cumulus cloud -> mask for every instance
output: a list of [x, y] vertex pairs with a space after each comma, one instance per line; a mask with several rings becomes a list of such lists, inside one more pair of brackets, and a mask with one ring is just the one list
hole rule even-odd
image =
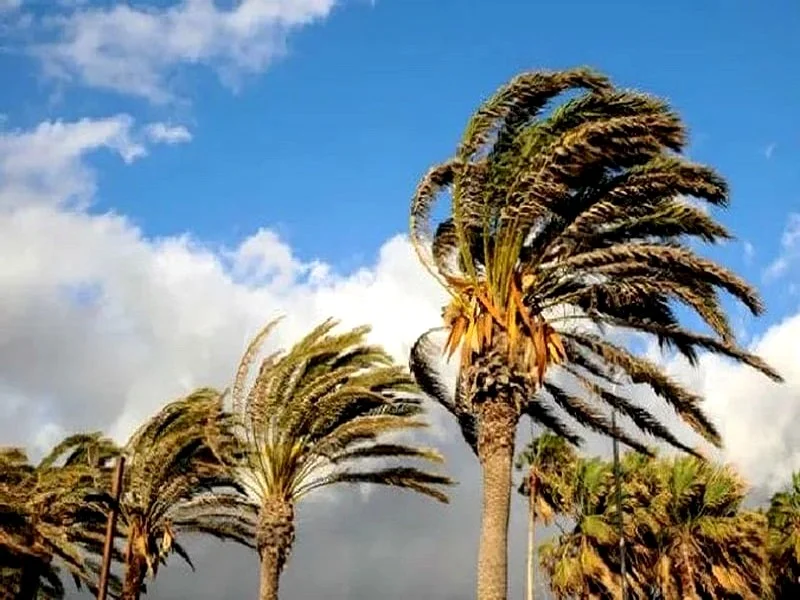
[[243, 75], [262, 72], [286, 52], [287, 36], [292, 32], [328, 16], [335, 5], [335, 0], [238, 0], [229, 8], [223, 8], [212, 0], [182, 0], [167, 6], [161, 3], [141, 8], [119, 3], [110, 8], [82, 7], [52, 21], [58, 33], [56, 41], [40, 46], [37, 51], [48, 74], [59, 78], [74, 79], [83, 84], [142, 97], [157, 103], [167, 102], [174, 98], [168, 82], [180, 66], [201, 65], [213, 68], [226, 84], [235, 87]]
[[[122, 215], [89, 213], [69, 200], [78, 197], [88, 204], [95, 188], [94, 174], [85, 161], [88, 153], [105, 150], [128, 162], [144, 155], [147, 134], [129, 118], [115, 117], [107, 120], [46, 123], [30, 131], [6, 133], [0, 139], [0, 255], [13, 259], [0, 261], [0, 406], [2, 443], [23, 444], [39, 453], [65, 433], [82, 429], [104, 429], [120, 439], [163, 403], [199, 385], [227, 385], [247, 340], [266, 320], [283, 313], [288, 316], [270, 343], [284, 347], [328, 315], [340, 318], [347, 327], [369, 322], [373, 338], [403, 362], [417, 333], [438, 323], [444, 294], [420, 268], [404, 235], [389, 239], [369, 265], [350, 273], [338, 273], [323, 261], [303, 261], [272, 231], [262, 228], [232, 247], [213, 247], [189, 235], [150, 239]], [[302, 506], [298, 548], [286, 576], [287, 597], [315, 597], [323, 590], [326, 598], [414, 597], [449, 600], [474, 594], [474, 567], [480, 499], [477, 467], [449, 420], [435, 410], [433, 433], [449, 458], [448, 469], [460, 482], [447, 509], [408, 494], [377, 492], [366, 499], [354, 492], [343, 492], [336, 506]], [[772, 489], [782, 484], [791, 471], [800, 467], [800, 384], [800, 314], [774, 325], [753, 346], [784, 374], [788, 383], [778, 387], [751, 370], [706, 356], [694, 370], [678, 360], [664, 359], [670, 371], [707, 396], [707, 407], [727, 441], [723, 457], [734, 462], [755, 485]], [[153, 587], [155, 598], [208, 598], [253, 596], [256, 584], [254, 556], [227, 545], [193, 544], [199, 574], [189, 578], [179, 565], [166, 570]], [[512, 595], [521, 592], [524, 524], [518, 510], [512, 520]], [[594, 440], [588, 450], [604, 451], [610, 444]]]
[[79, 208], [90, 202], [95, 192], [95, 178], [83, 161], [87, 153], [101, 149], [111, 150], [126, 163], [130, 163], [146, 155], [148, 151], [146, 143], [177, 143], [188, 135], [188, 130], [159, 123], [151, 123], [144, 132], [136, 130], [133, 117], [122, 114], [106, 118], [94, 119], [85, 118], [75, 122], [44, 121], [31, 131], [0, 131], [0, 208], [6, 208], [39, 205], [68, 205]]

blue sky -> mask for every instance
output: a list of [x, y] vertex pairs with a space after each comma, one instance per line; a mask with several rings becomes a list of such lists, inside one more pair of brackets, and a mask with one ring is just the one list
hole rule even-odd
[[[471, 112], [501, 84], [521, 70], [592, 65], [619, 83], [668, 98], [690, 126], [692, 158], [715, 166], [732, 184], [732, 208], [719, 216], [739, 240], [709, 252], [762, 289], [769, 310], [763, 319], [739, 321], [741, 309], [732, 313], [749, 346], [783, 374], [787, 384], [778, 387], [747, 368], [705, 355], [694, 369], [670, 356], [656, 357], [668, 372], [701, 394], [726, 443], [723, 453], [761, 493], [775, 491], [800, 467], [800, 137], [799, 110], [800, 4], [793, 0], [620, 1], [434, 0], [139, 0], [0, 0], [0, 375], [0, 444], [19, 444], [38, 454], [69, 432], [101, 429], [120, 440], [165, 402], [200, 385], [227, 386], [248, 337], [276, 314], [288, 315], [269, 344], [284, 347], [325, 317], [334, 316], [347, 325], [371, 324], [373, 338], [404, 364], [411, 344], [422, 331], [439, 324], [443, 293], [421, 269], [404, 235], [413, 188], [428, 166], [450, 155]], [[473, 592], [474, 547], [480, 494], [476, 467], [450, 422], [434, 412], [431, 435], [448, 456], [448, 470], [462, 483], [445, 513], [402, 495], [383, 494], [379, 503], [352, 495], [336, 506], [323, 502], [309, 509], [313, 535], [301, 539], [285, 580], [287, 597], [370, 598], [464, 598]], [[188, 583], [181, 569], [168, 569], [149, 594], [155, 599], [247, 597], [255, 593], [254, 557], [202, 544], [195, 555], [199, 573]], [[512, 514], [512, 573], [521, 573], [523, 528]], [[512, 595], [522, 591], [512, 575]], [[654, 398], [634, 393], [643, 404]]]
[[[149, 236], [190, 232], [205, 241], [231, 243], [265, 225], [277, 229], [302, 258], [323, 258], [347, 270], [372, 258], [383, 241], [406, 226], [408, 197], [425, 166], [448, 155], [472, 109], [502, 82], [522, 69], [590, 64], [610, 74], [621, 85], [637, 87], [671, 99], [691, 127], [693, 157], [716, 165], [732, 182], [734, 207], [723, 218], [740, 238], [751, 241], [758, 253], [754, 266], [743, 265], [741, 248], [724, 253], [725, 261], [751, 275], [776, 254], [789, 211], [800, 206], [798, 156], [800, 152], [800, 83], [792, 75], [800, 52], [800, 7], [790, 0], [761, 3], [734, 1], [647, 3], [633, 1], [569, 2], [380, 0], [375, 3], [351, 0], [338, 4], [327, 19], [289, 34], [286, 54], [262, 73], [244, 75], [236, 93], [221, 84], [211, 68], [179, 66], [172, 74], [180, 101], [162, 105], [73, 82], [55, 84], [43, 77], [37, 61], [15, 46], [2, 57], [3, 89], [0, 112], [7, 114], [6, 128], [28, 127], [44, 119], [96, 117], [119, 113], [186, 124], [194, 139], [181, 148], [157, 148], [151, 158], [128, 166], [101, 154], [90, 158], [100, 169], [98, 198], [93, 211], [115, 210], [130, 216]], [[50, 31], [37, 31], [20, 37], [46, 42]], [[41, 17], [49, 11], [41, 2], [30, 2]]]

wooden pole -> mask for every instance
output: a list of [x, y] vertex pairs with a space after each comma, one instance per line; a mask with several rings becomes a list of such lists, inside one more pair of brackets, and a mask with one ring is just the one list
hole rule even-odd
[[106, 600], [114, 535], [118, 513], [117, 508], [122, 492], [124, 467], [125, 460], [124, 456], [120, 455], [116, 462], [111, 494], [114, 500], [114, 503], [108, 516], [103, 552], [101, 569], [98, 587], [97, 600]]

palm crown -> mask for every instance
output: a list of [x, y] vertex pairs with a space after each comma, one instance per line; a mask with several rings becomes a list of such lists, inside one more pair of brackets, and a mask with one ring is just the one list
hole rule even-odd
[[0, 546], [0, 566], [4, 570], [0, 582], [5, 591], [20, 598], [37, 597], [59, 598], [65, 593], [59, 567], [67, 571], [78, 585], [85, 584], [93, 591], [98, 569], [97, 558], [102, 549], [107, 500], [102, 493], [109, 479], [108, 459], [116, 452], [115, 444], [98, 433], [69, 436], [57, 445], [36, 466], [30, 463], [26, 454], [21, 449], [7, 448], [0, 451]]
[[[691, 239], [713, 243], [731, 237], [702, 207], [685, 199], [689, 196], [718, 207], [727, 204], [728, 192], [725, 181], [712, 170], [679, 156], [687, 141], [683, 124], [665, 102], [638, 92], [616, 90], [605, 77], [585, 68], [566, 71], [523, 73], [506, 84], [475, 113], [453, 158], [431, 169], [419, 184], [411, 208], [411, 239], [423, 263], [452, 295], [443, 315], [449, 335], [445, 348], [450, 354], [461, 344], [464, 365], [487, 349], [503, 347], [518, 410], [571, 441], [579, 439], [559, 413], [602, 433], [611, 434], [611, 424], [591, 399], [618, 409], [643, 431], [690, 451], [648, 411], [615, 392], [612, 383], [645, 383], [710, 443], [720, 444], [719, 433], [700, 409], [700, 399], [665, 375], [658, 366], [599, 335], [605, 325], [648, 333], [694, 362], [699, 348], [720, 353], [751, 365], [777, 380], [779, 376], [758, 358], [736, 346], [717, 291], [729, 292], [756, 314], [763, 310], [756, 291], [733, 273], [693, 252]], [[708, 334], [682, 328], [671, 304], [675, 301], [694, 311], [711, 328]], [[434, 227], [431, 216], [437, 198], [446, 193], [452, 202], [449, 216]], [[473, 402], [493, 395], [473, 392], [498, 383], [498, 369], [471, 384]], [[571, 97], [546, 115], [543, 110], [558, 95], [569, 90]], [[559, 382], [544, 378], [550, 365], [561, 365]], [[630, 447], [646, 450], [640, 442], [620, 432]], [[425, 364], [424, 347], [417, 345], [417, 364]], [[456, 413], [470, 412], [463, 399]], [[535, 401], [530, 389], [538, 386]]]

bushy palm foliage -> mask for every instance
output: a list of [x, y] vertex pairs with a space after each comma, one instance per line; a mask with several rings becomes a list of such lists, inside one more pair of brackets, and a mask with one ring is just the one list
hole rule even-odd
[[[746, 491], [742, 480], [729, 467], [712, 464], [693, 457], [651, 459], [629, 453], [622, 462], [623, 482], [623, 528], [628, 554], [628, 588], [633, 598], [657, 597], [672, 600], [708, 598], [763, 598], [769, 593], [765, 585], [766, 521], [761, 513], [740, 509]], [[542, 547], [542, 564], [549, 576], [557, 598], [589, 597], [612, 598], [619, 594], [620, 579], [616, 506], [611, 485], [612, 477], [610, 464], [593, 458], [582, 463], [572, 494], [572, 503], [566, 514], [576, 522], [574, 528]]]
[[337, 483], [389, 485], [416, 491], [444, 502], [448, 499], [440, 487], [451, 482], [447, 477], [402, 464], [386, 463], [394, 459], [417, 459], [437, 463], [443, 460], [437, 451], [385, 439], [384, 436], [427, 426], [421, 418], [422, 408], [413, 379], [381, 348], [366, 343], [367, 326], [340, 333], [332, 333], [337, 322], [327, 319], [287, 351], [274, 352], [262, 360], [253, 382], [248, 382], [248, 375], [262, 345], [277, 324], [272, 321], [254, 338], [243, 356], [232, 391], [239, 440], [245, 446], [239, 475], [260, 506], [259, 528], [255, 537], [262, 560], [261, 598], [277, 597], [278, 579], [288, 557], [294, 538], [294, 505], [309, 493]]
[[[30, 463], [24, 451], [18, 448], [6, 448], [0, 451], [0, 558], [2, 598], [61, 598], [65, 592], [60, 572], [66, 571], [80, 587], [83, 583], [94, 591], [103, 539], [103, 532], [108, 505], [107, 499], [102, 493], [108, 482], [108, 459], [117, 451], [111, 441], [96, 433], [70, 436], [61, 442], [36, 465]], [[113, 580], [112, 588], [119, 583]]]
[[[494, 523], [492, 531], [483, 527], [479, 571], [479, 600], [505, 600], [506, 530], [514, 429], [523, 414], [567, 439], [579, 442], [578, 432], [564, 418], [607, 435], [617, 435], [632, 448], [648, 451], [640, 440], [621, 431], [614, 433], [603, 407], [613, 407], [644, 432], [691, 452], [652, 412], [618, 391], [617, 384], [645, 384], [712, 445], [721, 443], [719, 433], [701, 409], [701, 398], [669, 377], [656, 363], [636, 355], [604, 335], [606, 327], [645, 333], [695, 363], [699, 350], [719, 353], [780, 379], [762, 360], [738, 347], [721, 303], [720, 293], [730, 293], [756, 315], [764, 309], [756, 291], [737, 275], [694, 252], [692, 242], [715, 243], [731, 235], [689, 196], [714, 207], [724, 207], [729, 199], [725, 181], [710, 168], [681, 157], [688, 136], [679, 117], [664, 101], [638, 92], [616, 89], [604, 75], [583, 68], [557, 72], [528, 72], [511, 79], [473, 114], [453, 157], [431, 169], [420, 181], [411, 205], [411, 239], [423, 264], [450, 294], [451, 300], [443, 312], [448, 355], [460, 348], [463, 381], [455, 396], [443, 394], [430, 360], [430, 345], [425, 339], [415, 346], [411, 362], [420, 383], [456, 415], [483, 464], [485, 504], [484, 523]], [[709, 332], [690, 330], [680, 323], [674, 305], [685, 305], [705, 323]], [[432, 222], [436, 200], [444, 195], [451, 205], [443, 221]]]
[[797, 598], [800, 594], [800, 473], [795, 473], [787, 487], [773, 496], [766, 514], [769, 525], [769, 543], [770, 577], [774, 599]]
[[176, 553], [193, 568], [189, 554], [177, 537], [185, 533], [202, 533], [251, 546], [256, 512], [227, 467], [234, 453], [228, 428], [228, 418], [223, 411], [223, 395], [211, 389], [204, 388], [166, 406], [134, 433], [125, 447], [126, 463], [123, 491], [119, 506], [119, 531], [125, 542], [123, 557], [125, 572], [123, 596], [126, 600], [138, 598], [145, 589], [144, 581], [147, 576], [155, 577], [160, 563], [164, 563], [169, 554]]

